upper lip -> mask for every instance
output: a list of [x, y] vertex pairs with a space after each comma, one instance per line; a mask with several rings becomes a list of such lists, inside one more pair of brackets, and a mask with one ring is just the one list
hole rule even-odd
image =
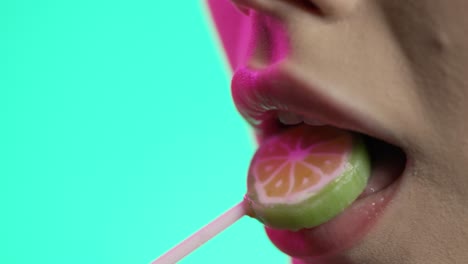
[[396, 139], [392, 137], [389, 132], [379, 128], [377, 124], [372, 122], [367, 113], [360, 113], [352, 106], [352, 102], [343, 101], [339, 96], [334, 95], [331, 91], [303, 79], [290, 63], [278, 63], [259, 70], [246, 67], [237, 70], [233, 76], [231, 85], [233, 100], [239, 112], [256, 131], [260, 138], [266, 137], [275, 132], [270, 130], [272, 122], [276, 122], [277, 111], [289, 111], [334, 127], [362, 133], [371, 136], [384, 140], [390, 143], [395, 143]]

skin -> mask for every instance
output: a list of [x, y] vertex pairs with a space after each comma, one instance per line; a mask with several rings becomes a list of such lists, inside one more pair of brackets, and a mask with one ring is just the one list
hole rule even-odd
[[[408, 161], [398, 192], [376, 224], [360, 243], [340, 255], [330, 257], [323, 263], [372, 263], [376, 264], [405, 263], [465, 263], [468, 258], [468, 139], [468, 37], [466, 30], [468, 26], [468, 2], [464, 0], [318, 0], [313, 3], [320, 9], [319, 14], [301, 4], [308, 1], [264, 0], [213, 0], [209, 4], [233, 71], [242, 67], [262, 68], [278, 62], [285, 62], [290, 70], [302, 77], [305, 82], [324, 82], [321, 92], [345, 99], [349, 106], [374, 125], [385, 131], [389, 141], [400, 147], [407, 153]], [[249, 16], [241, 14], [233, 5], [241, 6], [250, 12]], [[308, 263], [304, 260], [293, 260], [297, 263]], [[258, 34], [247, 34], [254, 31]], [[221, 16], [228, 19], [220, 20]]]

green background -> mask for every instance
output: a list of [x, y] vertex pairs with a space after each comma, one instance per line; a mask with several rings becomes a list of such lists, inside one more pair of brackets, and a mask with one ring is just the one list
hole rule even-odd
[[[246, 171], [255, 146], [249, 129], [236, 112], [230, 97], [229, 86], [230, 73], [203, 3], [199, 1], [156, 1], [152, 0], [114, 1], [51, 1], [2, 0], [0, 6], [0, 263], [113, 263], [148, 263], [240, 200], [245, 192]], [[246, 217], [186, 259], [181, 263], [286, 263], [286, 258], [269, 243], [260, 224]]]

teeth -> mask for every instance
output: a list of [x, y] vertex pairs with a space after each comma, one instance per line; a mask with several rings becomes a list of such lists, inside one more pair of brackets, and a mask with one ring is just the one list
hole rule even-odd
[[293, 125], [301, 123], [303, 121], [301, 117], [297, 115], [290, 112], [281, 111], [278, 113], [278, 117], [281, 123], [288, 125]]
[[278, 114], [278, 118], [280, 122], [286, 125], [294, 125], [299, 124], [303, 122], [308, 125], [315, 126], [324, 126], [325, 124], [317, 120], [309, 118], [304, 118], [301, 116], [290, 112], [284, 111], [279, 111]]
[[324, 126], [325, 124], [314, 119], [310, 119], [306, 118], [304, 119], [304, 123], [309, 125], [316, 126]]

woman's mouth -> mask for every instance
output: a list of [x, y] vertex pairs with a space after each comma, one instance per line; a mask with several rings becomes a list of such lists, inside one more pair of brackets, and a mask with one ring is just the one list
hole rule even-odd
[[265, 139], [293, 126], [304, 124], [312, 126], [328, 125], [360, 134], [364, 139], [369, 151], [371, 162], [371, 175], [365, 189], [355, 202], [334, 218], [327, 222], [318, 226], [297, 231], [277, 230], [267, 227], [265, 228], [270, 239], [280, 250], [293, 257], [314, 261], [339, 253], [354, 246], [370, 231], [372, 227], [383, 214], [386, 206], [390, 203], [399, 186], [401, 176], [406, 166], [407, 156], [400, 147], [386, 142], [393, 139], [389, 133], [384, 133], [363, 117], [362, 113], [357, 113], [349, 102], [340, 102], [339, 98], [333, 96], [322, 90], [306, 85], [294, 76], [293, 72], [288, 72], [287, 66], [279, 65], [278, 67], [260, 71], [245, 69], [238, 71], [234, 76], [232, 84], [232, 91], [234, 100], [239, 111], [255, 130], [259, 144]]
[[[370, 230], [384, 211], [386, 207], [391, 200], [400, 182], [399, 180], [406, 165], [406, 154], [399, 148], [369, 136], [361, 134], [369, 151], [371, 162], [371, 174], [365, 189], [353, 204], [347, 208], [337, 216], [329, 221], [319, 226], [307, 229], [303, 229], [298, 231], [278, 230], [266, 227], [266, 231], [271, 241], [281, 250], [287, 254], [294, 257], [309, 260], [313, 263], [322, 258], [341, 253], [343, 251], [356, 245]], [[287, 129], [293, 125], [278, 124], [281, 129]]]

